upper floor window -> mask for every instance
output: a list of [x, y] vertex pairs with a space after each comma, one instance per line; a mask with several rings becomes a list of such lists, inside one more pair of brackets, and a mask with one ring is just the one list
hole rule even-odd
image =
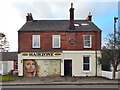
[[40, 48], [40, 35], [32, 35], [32, 48]]
[[90, 71], [90, 57], [88, 56], [84, 56], [83, 59], [83, 71]]
[[90, 35], [84, 35], [84, 48], [91, 48], [92, 44], [91, 46], [92, 39], [92, 36]]
[[53, 35], [52, 38], [52, 47], [55, 48], [60, 48], [60, 35]]

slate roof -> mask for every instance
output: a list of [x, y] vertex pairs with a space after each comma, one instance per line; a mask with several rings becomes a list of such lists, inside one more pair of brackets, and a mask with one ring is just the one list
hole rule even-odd
[[18, 53], [16, 52], [0, 52], [0, 61], [11, 61], [19, 59], [18, 58]]
[[[69, 30], [70, 20], [34, 20], [32, 21], [27, 21], [22, 27], [19, 31], [72, 31], [70, 30]], [[71, 30], [74, 31], [101, 31], [93, 22], [85, 20], [74, 20], [74, 24], [79, 24], [79, 26], [75, 26], [75, 30]], [[82, 24], [89, 24], [87, 25], [80, 25]]]

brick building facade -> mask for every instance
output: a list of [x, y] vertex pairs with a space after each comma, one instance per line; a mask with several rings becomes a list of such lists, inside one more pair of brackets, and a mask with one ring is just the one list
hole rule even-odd
[[[46, 76], [56, 75], [63, 76], [101, 76], [101, 67], [98, 63], [98, 57], [100, 57], [101, 41], [101, 31], [92, 21], [92, 16], [90, 12], [89, 14], [85, 20], [74, 20], [74, 11], [73, 4], [71, 4], [70, 13], [70, 20], [34, 20], [31, 13], [29, 13], [26, 17], [26, 22], [18, 32], [18, 53], [19, 51], [18, 58], [18, 75], [21, 76], [33, 77], [34, 76], [41, 76], [39, 77]], [[35, 68], [39, 67], [39, 70], [38, 70], [34, 71], [37, 73], [37, 71], [39, 72], [38, 75], [30, 75], [34, 73], [32, 70], [33, 69], [25, 70], [29, 62], [29, 68], [30, 66], [30, 62], [28, 61], [31, 61], [31, 69], [33, 65]], [[29, 75], [26, 75], [28, 71]], [[37, 66], [34, 65], [37, 63]]]

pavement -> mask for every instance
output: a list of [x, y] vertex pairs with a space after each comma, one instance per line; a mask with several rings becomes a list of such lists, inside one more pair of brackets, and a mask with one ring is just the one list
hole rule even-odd
[[56, 76], [54, 77], [39, 77], [29, 78], [23, 77], [19, 77], [15, 79], [14, 80], [1, 82], [0, 86], [10, 86], [25, 85], [118, 85], [119, 83], [119, 81], [117, 80], [111, 80], [106, 78], [100, 77], [62, 77]]

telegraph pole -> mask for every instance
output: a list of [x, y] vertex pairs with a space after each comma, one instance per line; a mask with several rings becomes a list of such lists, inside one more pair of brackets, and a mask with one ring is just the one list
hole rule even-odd
[[113, 51], [114, 49], [114, 54], [113, 67], [113, 79], [115, 79], [115, 78], [116, 74], [115, 76], [116, 68], [116, 62], [117, 64], [115, 55], [116, 47], [116, 24], [118, 17], [114, 17], [114, 46]]
[[114, 17], [114, 51], [116, 48], [116, 24], [118, 17]]

